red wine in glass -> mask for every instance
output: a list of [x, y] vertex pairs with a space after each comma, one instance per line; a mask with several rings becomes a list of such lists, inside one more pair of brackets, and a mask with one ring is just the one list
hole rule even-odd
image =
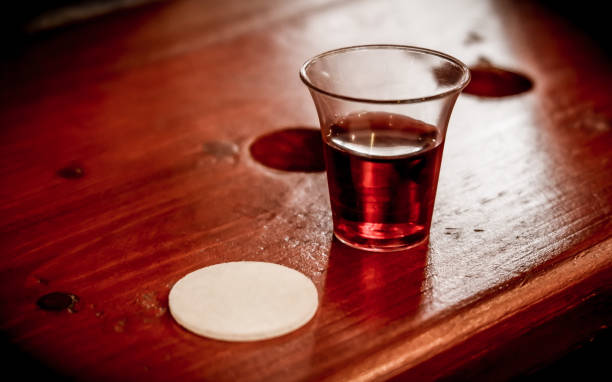
[[424, 242], [428, 239], [443, 148], [443, 138], [436, 127], [406, 116], [380, 112], [364, 112], [349, 115], [333, 123], [323, 137], [325, 144], [325, 157], [334, 227], [334, 232], [340, 240], [351, 246], [380, 250], [404, 249]]

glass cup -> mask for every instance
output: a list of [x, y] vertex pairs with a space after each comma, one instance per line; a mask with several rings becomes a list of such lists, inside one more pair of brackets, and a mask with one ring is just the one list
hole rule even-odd
[[343, 48], [323, 53], [307, 61], [300, 70], [300, 77], [310, 90], [319, 118], [324, 145], [325, 158], [335, 237], [347, 245], [361, 249], [375, 251], [402, 250], [427, 242], [429, 234], [444, 143], [448, 122], [457, 97], [470, 80], [470, 73], [466, 65], [451, 56], [435, 51], [416, 47], [393, 45], [367, 45]]

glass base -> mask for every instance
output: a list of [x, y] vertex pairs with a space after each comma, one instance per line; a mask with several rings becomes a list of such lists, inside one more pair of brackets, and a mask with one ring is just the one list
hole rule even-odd
[[375, 252], [398, 252], [414, 248], [426, 244], [429, 240], [429, 234], [417, 241], [397, 241], [399, 240], [387, 241], [373, 242], [370, 240], [366, 243], [359, 243], [346, 239], [340, 234], [334, 231], [334, 236], [342, 243], [350, 247], [361, 250]]

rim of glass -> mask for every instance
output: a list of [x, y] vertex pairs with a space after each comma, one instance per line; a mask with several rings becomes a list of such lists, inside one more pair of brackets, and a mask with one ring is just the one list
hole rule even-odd
[[[443, 98], [451, 94], [460, 92], [469, 82], [471, 78], [471, 74], [469, 68], [463, 62], [452, 56], [438, 51], [420, 47], [407, 45], [387, 44], [371, 44], [369, 45], [357, 45], [330, 50], [319, 54], [306, 61], [302, 66], [299, 73], [302, 81], [311, 89], [323, 94], [336, 98], [345, 100], [365, 103], [386, 104], [402, 104], [423, 102]], [[376, 99], [353, 97], [332, 92], [326, 90], [316, 86], [310, 80], [306, 72], [307, 68], [316, 61], [324, 57], [353, 50], [365, 50], [368, 49], [399, 49], [437, 56], [443, 59], [451, 62], [461, 68], [464, 74], [462, 80], [455, 86], [448, 90], [428, 96], [415, 98], [378, 100]]]

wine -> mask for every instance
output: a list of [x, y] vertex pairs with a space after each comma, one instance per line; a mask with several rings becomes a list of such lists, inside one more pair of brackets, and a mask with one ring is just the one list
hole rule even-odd
[[401, 249], [424, 242], [428, 238], [443, 148], [442, 135], [436, 127], [402, 115], [378, 112], [366, 112], [347, 116], [335, 122], [324, 133], [326, 164], [335, 235], [342, 241], [357, 247], [384, 250]]

